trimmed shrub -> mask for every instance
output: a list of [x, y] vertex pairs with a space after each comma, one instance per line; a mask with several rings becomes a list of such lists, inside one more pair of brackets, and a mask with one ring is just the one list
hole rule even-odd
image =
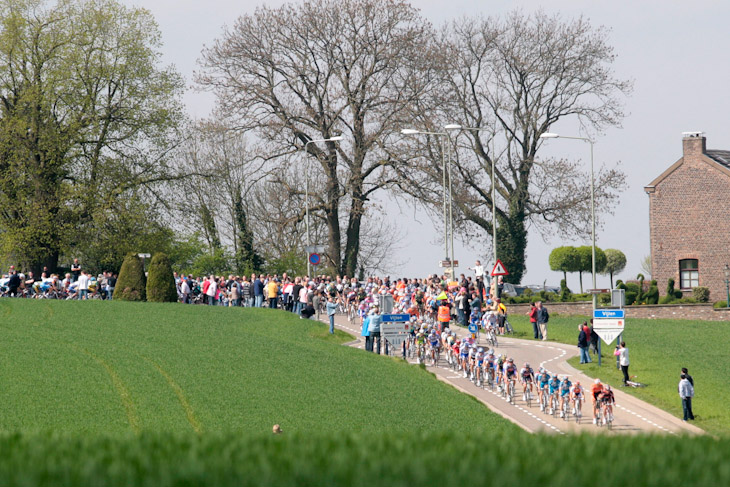
[[130, 253], [124, 259], [117, 281], [113, 297], [115, 300], [132, 301], [145, 301], [146, 297], [146, 280], [144, 272], [142, 260], [136, 254]]
[[727, 302], [723, 300], [724, 301], [719, 301], [714, 303], [713, 306], [713, 308], [724, 308], [728, 307]]
[[709, 302], [710, 292], [709, 288], [703, 286], [699, 286], [692, 289], [692, 297], [698, 302], [704, 303]]
[[668, 295], [661, 297], [658, 304], [670, 304], [674, 302], [675, 300], [674, 296], [672, 295]]
[[655, 284], [656, 281], [652, 281], [654, 284], [650, 286], [649, 290], [644, 294], [644, 299], [647, 304], [658, 304], [659, 300], [659, 293], [658, 288]]
[[567, 287], [567, 283], [565, 279], [562, 279], [560, 283], [560, 301], [567, 302], [572, 300], [572, 294], [571, 290]]
[[158, 253], [153, 256], [149, 266], [146, 290], [147, 300], [150, 302], [177, 302], [178, 297], [172, 269], [169, 259], [166, 254]]
[[628, 291], [628, 289], [625, 293], [626, 306], [631, 305], [635, 303], [638, 293], [634, 291]]

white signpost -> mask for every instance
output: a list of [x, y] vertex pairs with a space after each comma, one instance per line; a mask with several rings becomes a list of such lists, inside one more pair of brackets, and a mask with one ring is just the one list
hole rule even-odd
[[383, 315], [384, 319], [381, 323], [381, 335], [383, 339], [387, 340], [392, 347], [399, 346], [406, 340], [411, 328], [410, 316], [406, 314], [401, 314], [399, 315]]
[[620, 334], [624, 332], [625, 324], [625, 317], [624, 310], [620, 309], [615, 310], [594, 310], [593, 331], [609, 346]]

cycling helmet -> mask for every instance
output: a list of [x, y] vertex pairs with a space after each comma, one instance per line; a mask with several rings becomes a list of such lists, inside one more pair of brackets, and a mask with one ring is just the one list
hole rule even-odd
[[510, 357], [508, 360], [508, 362], [512, 363], [513, 362], [514, 362], [513, 358]]
[[610, 385], [606, 385], [606, 389], [607, 391], [611, 391], [611, 389]]
[[578, 381], [576, 381], [575, 386], [579, 386], [578, 387], [580, 386], [580, 382]]
[[529, 368], [530, 366], [528, 362], [525, 362], [524, 366], [525, 368]]
[[596, 384], [600, 384], [601, 382], [599, 378], [596, 378], [594, 382]]
[[484, 348], [482, 347], [478, 347], [478, 352], [482, 353], [484, 352]]
[[443, 331], [444, 331], [444, 333], [448, 334], [450, 331], [451, 330], [447, 327], [445, 327]]
[[492, 349], [490, 349], [489, 352], [489, 354], [493, 355], [494, 354], [494, 350]]

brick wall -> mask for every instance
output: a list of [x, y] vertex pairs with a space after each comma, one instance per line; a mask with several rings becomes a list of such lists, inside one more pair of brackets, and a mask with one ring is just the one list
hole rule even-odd
[[[650, 202], [650, 229], [652, 268], [652, 277], [657, 280], [661, 295], [666, 294], [667, 278], [674, 278], [678, 289], [680, 284], [679, 261], [683, 259], [698, 259], [699, 285], [710, 288], [710, 302], [724, 300], [726, 296], [724, 265], [730, 261], [730, 172], [706, 155], [706, 141], [705, 136], [683, 137], [683, 157], [655, 181], [655, 185], [646, 188]], [[686, 290], [685, 295], [691, 294], [691, 290]]]
[[[677, 304], [675, 305], [647, 305], [629, 306], [625, 308], [627, 319], [636, 318], [659, 319], [687, 319], [713, 321], [723, 321], [730, 322], [730, 309], [713, 309], [711, 304]], [[551, 315], [592, 316], [592, 302], [587, 302], [569, 303], [544, 303]], [[513, 304], [508, 306], [508, 313], [523, 315], [529, 312], [530, 304]]]

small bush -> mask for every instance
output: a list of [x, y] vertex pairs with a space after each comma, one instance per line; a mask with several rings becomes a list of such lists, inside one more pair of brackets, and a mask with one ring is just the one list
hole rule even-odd
[[672, 295], [667, 295], [660, 298], [658, 304], [670, 304], [674, 302], [675, 300], [674, 296]]
[[704, 303], [709, 302], [710, 292], [709, 288], [703, 286], [699, 286], [692, 289], [692, 297], [698, 302]]
[[600, 305], [606, 306], [611, 304], [611, 294], [609, 293], [602, 293], [598, 295], [598, 301]]
[[560, 301], [567, 302], [572, 300], [572, 294], [571, 290], [567, 287], [567, 283], [565, 279], [562, 279], [560, 283]]
[[[647, 304], [657, 304], [659, 301], [659, 292], [657, 287], [654, 283], [644, 295], [644, 299]], [[656, 281], [651, 281], [654, 282]]]
[[667, 296], [674, 296], [675, 288], [675, 282], [674, 278], [669, 278], [668, 280], [666, 292]]
[[638, 295], [638, 293], [634, 291], [630, 291], [628, 289], [625, 293], [626, 306], [630, 305], [634, 304]]
[[177, 292], [172, 269], [169, 259], [166, 254], [160, 253], [156, 253], [153, 257], [150, 263], [146, 288], [147, 300], [151, 302], [177, 302]]
[[117, 281], [113, 297], [115, 300], [132, 301], [145, 301], [146, 297], [146, 280], [144, 272], [142, 260], [135, 254], [129, 253], [124, 260]]
[[728, 307], [727, 302], [728, 301], [718, 301], [713, 304], [713, 308], [724, 308]]

